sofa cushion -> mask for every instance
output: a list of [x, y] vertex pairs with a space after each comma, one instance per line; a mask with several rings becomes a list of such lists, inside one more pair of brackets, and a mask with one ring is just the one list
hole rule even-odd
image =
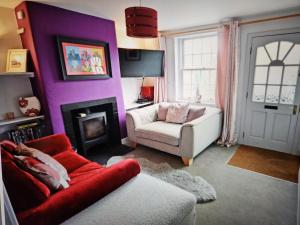
[[36, 206], [44, 202], [48, 199], [50, 195], [50, 191], [48, 187], [33, 176], [25, 171], [19, 168], [13, 161], [13, 156], [4, 150], [1, 151], [2, 162], [3, 180], [5, 185], [12, 204], [16, 212], [22, 211]]
[[186, 122], [189, 122], [195, 119], [199, 118], [205, 114], [206, 108], [207, 107], [200, 107], [202, 106], [198, 107], [193, 106], [189, 108], [188, 116], [187, 117]]
[[175, 146], [179, 145], [180, 134], [182, 125], [180, 124], [169, 123], [161, 121], [157, 121], [152, 123], [151, 123], [138, 127], [135, 131], [137, 137], [139, 137], [156, 141], [164, 143]]
[[174, 123], [178, 123], [181, 124], [186, 122], [187, 117], [189, 110], [189, 104], [184, 104], [174, 103], [169, 106], [166, 117], [166, 122]]
[[18, 165], [26, 171], [28, 172], [42, 182], [51, 190], [56, 191], [60, 189], [61, 187], [65, 187], [64, 188], [69, 186], [67, 182], [63, 179], [61, 179], [61, 177], [59, 173], [55, 170], [49, 166], [41, 162], [34, 158], [27, 156], [14, 156], [17, 164]]
[[[21, 155], [26, 155], [34, 158], [38, 160], [47, 165], [53, 169], [58, 172], [62, 179], [61, 178], [61, 183], [64, 187], [68, 187], [64, 184], [67, 184], [66, 180], [67, 181], [71, 180], [70, 179], [68, 175], [67, 171], [64, 167], [64, 166], [59, 163], [59, 162], [49, 155], [38, 150], [34, 148], [28, 147], [22, 143], [17, 146], [16, 151]], [[65, 182], [63, 180], [64, 178]]]
[[71, 180], [70, 184], [71, 186], [83, 181], [93, 176], [98, 174], [106, 168], [103, 167], [99, 164], [94, 162], [90, 162], [75, 170], [71, 173], [70, 174]]
[[162, 103], [160, 103], [158, 108], [157, 119], [159, 121], [165, 121], [166, 119], [166, 117], [169, 105], [171, 104], [164, 102]]
[[90, 162], [90, 161], [73, 151], [66, 151], [62, 152], [53, 156], [54, 160], [55, 159], [65, 167], [68, 173], [70, 173], [86, 164]]

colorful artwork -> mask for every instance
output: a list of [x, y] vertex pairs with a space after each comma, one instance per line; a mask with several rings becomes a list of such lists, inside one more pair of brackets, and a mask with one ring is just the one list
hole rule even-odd
[[58, 37], [58, 42], [60, 50], [61, 56], [61, 61], [63, 68], [63, 74], [65, 80], [69, 80], [75, 77], [75, 79], [95, 79], [108, 78], [110, 77], [109, 58], [108, 48], [108, 44], [103, 42], [97, 42], [93, 41], [89, 44], [90, 41], [85, 40], [63, 41], [67, 39], [70, 40], [71, 38], [62, 37]]

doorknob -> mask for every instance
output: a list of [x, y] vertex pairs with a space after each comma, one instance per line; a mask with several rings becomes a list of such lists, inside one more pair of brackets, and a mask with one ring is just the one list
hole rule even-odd
[[293, 115], [297, 114], [298, 109], [298, 105], [294, 105], [293, 108]]

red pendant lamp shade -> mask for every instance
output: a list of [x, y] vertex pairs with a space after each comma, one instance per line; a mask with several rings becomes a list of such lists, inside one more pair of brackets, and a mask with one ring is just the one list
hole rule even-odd
[[126, 9], [125, 10], [127, 34], [127, 35], [131, 37], [146, 38], [153, 38], [157, 37], [157, 11], [151, 8], [143, 7], [130, 7]]

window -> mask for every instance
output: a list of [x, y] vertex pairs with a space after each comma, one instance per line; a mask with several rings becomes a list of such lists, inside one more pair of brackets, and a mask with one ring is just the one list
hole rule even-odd
[[208, 33], [186, 37], [179, 37], [177, 40], [177, 84], [176, 96], [177, 100], [181, 100], [192, 101], [196, 100], [197, 93], [201, 94], [201, 102], [205, 104], [215, 104], [216, 75], [217, 55], [217, 35], [214, 31], [213, 33]]
[[298, 75], [298, 71], [300, 59], [300, 44], [296, 44], [291, 42], [285, 41], [276, 41], [257, 48], [253, 87], [252, 100], [254, 102], [277, 104], [283, 104], [290, 105], [294, 104]]

